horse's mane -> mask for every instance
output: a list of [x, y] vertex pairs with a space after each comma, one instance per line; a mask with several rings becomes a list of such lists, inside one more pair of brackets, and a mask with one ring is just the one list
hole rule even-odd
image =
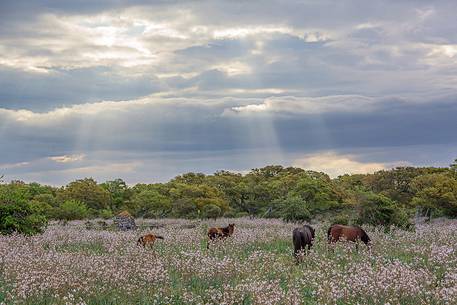
[[226, 227], [222, 227], [220, 228], [224, 233], [228, 233], [230, 231], [230, 227], [228, 226]]
[[306, 225], [302, 225], [306, 228], [308, 228], [311, 233], [313, 240], [315, 237], [315, 229], [309, 225], [308, 224], [304, 224]]
[[230, 224], [228, 226], [219, 228], [223, 233], [230, 236], [232, 233], [233, 235], [233, 231], [234, 225]]

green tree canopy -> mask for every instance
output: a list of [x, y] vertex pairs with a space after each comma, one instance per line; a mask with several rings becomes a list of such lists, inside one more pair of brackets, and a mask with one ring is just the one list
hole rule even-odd
[[171, 208], [171, 201], [168, 197], [161, 194], [156, 190], [152, 189], [146, 189], [138, 193], [134, 194], [131, 200], [132, 205], [135, 209], [134, 213], [136, 216], [147, 217], [162, 217], [166, 215], [170, 212]]
[[362, 224], [381, 225], [387, 228], [392, 225], [406, 228], [410, 226], [408, 216], [404, 210], [396, 205], [394, 201], [387, 197], [381, 194], [376, 194], [372, 192], [359, 193], [359, 214], [357, 222]]
[[41, 206], [24, 198], [26, 196], [21, 191], [16, 188], [18, 186], [13, 184], [8, 186], [0, 185], [1, 189], [0, 204], [0, 234], [10, 234], [14, 232], [30, 235], [42, 232], [47, 223], [44, 210]]
[[121, 179], [114, 179], [116, 180], [107, 181], [99, 185], [110, 194], [110, 198], [109, 205], [111, 210], [117, 212], [125, 209], [132, 195], [132, 191], [125, 182]]
[[68, 200], [74, 200], [79, 201], [83, 203], [90, 209], [94, 211], [105, 209], [109, 208], [110, 196], [109, 192], [100, 186], [94, 179], [90, 178], [84, 178], [86, 179], [77, 180], [68, 184], [59, 194], [59, 202], [64, 202]]
[[444, 174], [430, 174], [417, 177], [412, 183], [412, 187], [416, 195], [412, 198], [412, 203], [416, 206], [431, 208], [443, 211], [446, 216], [457, 217], [457, 180], [450, 175]]
[[62, 203], [56, 212], [56, 217], [57, 219], [68, 220], [78, 220], [83, 219], [87, 217], [89, 213], [89, 211], [85, 203], [75, 200], [66, 200], [66, 201]]

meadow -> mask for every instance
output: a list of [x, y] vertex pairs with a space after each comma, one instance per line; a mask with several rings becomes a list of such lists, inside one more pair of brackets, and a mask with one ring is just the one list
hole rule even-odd
[[[0, 304], [239, 304], [457, 304], [457, 220], [417, 226], [414, 232], [393, 229], [388, 232], [382, 227], [364, 227], [374, 243], [371, 250], [361, 244], [357, 252], [353, 244], [341, 243], [329, 251], [326, 238], [327, 224], [316, 225], [316, 242], [301, 264], [297, 265], [292, 255], [291, 232], [296, 225], [275, 220], [239, 218], [202, 221], [171, 219], [137, 221], [141, 230], [124, 232], [98, 228], [96, 224], [90, 229], [82, 220], [63, 225], [52, 223], [43, 234], [30, 237], [20, 235], [0, 236]], [[224, 224], [236, 222], [235, 234], [230, 238], [206, 248], [208, 226]], [[153, 249], [144, 249], [135, 245], [139, 235], [152, 231], [166, 238], [156, 242]]]

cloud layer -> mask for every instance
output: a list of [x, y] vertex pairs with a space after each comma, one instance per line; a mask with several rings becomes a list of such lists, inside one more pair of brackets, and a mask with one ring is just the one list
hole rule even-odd
[[[96, 2], [4, 1], [0, 4], [0, 143], [2, 150], [1, 169], [9, 178], [30, 179], [58, 184], [80, 176], [91, 175], [103, 179], [125, 176], [132, 181], [167, 178], [187, 170], [210, 171], [222, 168], [240, 170], [272, 163], [295, 164], [333, 172], [325, 163], [358, 171], [391, 166], [398, 163], [447, 165], [454, 157], [452, 148], [456, 146], [457, 89], [457, 41], [454, 12], [457, 7], [455, 1], [350, 1], [338, 3], [331, 1], [268, 1], [263, 3], [222, 1], [200, 2], [190, 1], [168, 2], [129, 1], [129, 3], [105, 0]], [[422, 150], [412, 153], [411, 146]], [[320, 153], [324, 158], [309, 157]]]

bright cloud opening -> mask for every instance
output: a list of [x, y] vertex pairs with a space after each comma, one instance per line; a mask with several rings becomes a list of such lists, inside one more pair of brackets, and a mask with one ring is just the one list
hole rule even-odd
[[83, 154], [76, 154], [74, 155], [65, 155], [59, 156], [49, 157], [49, 159], [58, 163], [70, 163], [80, 161], [85, 159], [85, 155]]
[[356, 156], [350, 155], [342, 155], [332, 152], [325, 152], [321, 153], [311, 154], [294, 161], [293, 165], [304, 169], [318, 171], [326, 173], [331, 177], [335, 177], [346, 174], [360, 174], [371, 173], [388, 168], [388, 165], [383, 163], [371, 162], [364, 162], [358, 161]]

